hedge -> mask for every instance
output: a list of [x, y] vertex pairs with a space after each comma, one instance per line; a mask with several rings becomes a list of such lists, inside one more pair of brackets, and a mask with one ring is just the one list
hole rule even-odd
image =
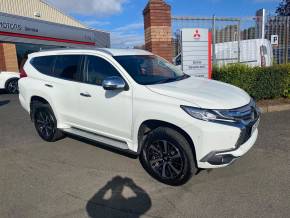
[[232, 65], [227, 65], [220, 68], [214, 66], [213, 75], [213, 79], [228, 83], [239, 87], [243, 89], [247, 92], [253, 97], [257, 100], [266, 99], [270, 99], [282, 97], [290, 97], [290, 65], [276, 65], [269, 67], [250, 67], [246, 65], [240, 64], [230, 64]]

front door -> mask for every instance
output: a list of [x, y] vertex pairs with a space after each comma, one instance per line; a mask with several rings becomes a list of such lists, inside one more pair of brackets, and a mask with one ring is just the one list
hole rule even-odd
[[112, 76], [119, 76], [123, 78], [116, 68], [107, 60], [101, 57], [87, 55], [89, 56], [85, 56], [84, 77], [84, 83], [80, 84], [80, 118], [81, 128], [86, 130], [104, 135], [115, 139], [124, 140], [131, 138], [132, 112], [132, 89], [124, 90], [103, 90], [102, 83], [105, 78]]

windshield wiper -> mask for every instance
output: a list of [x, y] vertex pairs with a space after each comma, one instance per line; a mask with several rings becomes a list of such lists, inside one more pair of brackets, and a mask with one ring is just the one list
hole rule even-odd
[[159, 81], [153, 84], [160, 84], [172, 82], [177, 81], [179, 81], [187, 78], [190, 77], [189, 75], [185, 74], [184, 75], [177, 77], [173, 78], [169, 78]]
[[181, 75], [183, 76], [177, 77], [176, 81], [178, 81], [189, 78], [190, 76], [186, 74]]

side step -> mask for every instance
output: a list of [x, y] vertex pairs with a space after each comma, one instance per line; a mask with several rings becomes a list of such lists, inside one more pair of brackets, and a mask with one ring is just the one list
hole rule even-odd
[[93, 133], [75, 128], [71, 128], [67, 129], [62, 129], [62, 131], [78, 136], [92, 140], [98, 142], [112, 146], [123, 150], [128, 150], [128, 146], [126, 142], [117, 140], [107, 137], [103, 136]]

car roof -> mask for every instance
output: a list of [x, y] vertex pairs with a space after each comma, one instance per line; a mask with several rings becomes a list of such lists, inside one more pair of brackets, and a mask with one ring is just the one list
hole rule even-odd
[[41, 52], [36, 52], [31, 54], [30, 57], [34, 57], [44, 55], [52, 55], [56, 52], [59, 54], [63, 52], [67, 54], [68, 53], [75, 53], [90, 52], [94, 52], [94, 51], [98, 52], [102, 52], [108, 55], [113, 56], [120, 56], [139, 55], [151, 55], [153, 54], [149, 52], [144, 50], [138, 49], [121, 49], [101, 48], [78, 48], [80, 49], [74, 48], [58, 48], [56, 49], [46, 49], [39, 51]]

